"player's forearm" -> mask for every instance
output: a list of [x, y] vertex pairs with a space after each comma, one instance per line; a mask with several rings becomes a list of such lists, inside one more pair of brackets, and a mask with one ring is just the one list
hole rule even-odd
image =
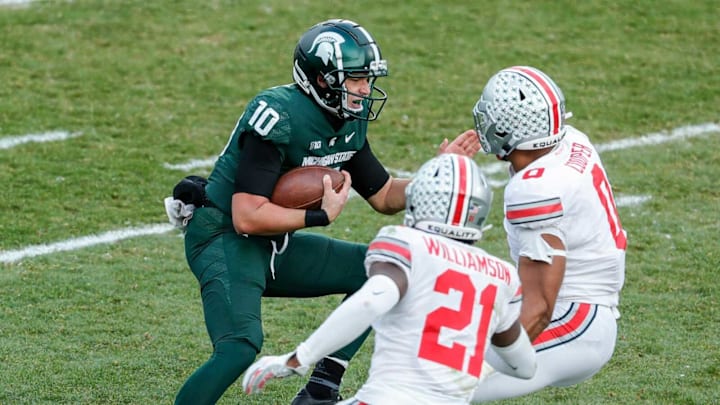
[[261, 235], [271, 235], [294, 231], [305, 227], [305, 210], [295, 209], [289, 209], [277, 206], [271, 203], [267, 203], [267, 207], [263, 207], [251, 215], [246, 215], [233, 213], [233, 225], [238, 234]]
[[296, 352], [297, 360], [303, 365], [310, 365], [329, 355], [348, 344], [368, 329], [373, 321], [379, 316], [390, 310], [399, 301], [399, 291], [397, 286], [388, 276], [373, 276], [366, 282], [364, 286], [339, 306], [308, 339], [299, 345]]
[[536, 360], [535, 351], [531, 344], [528, 336], [522, 327], [520, 333], [516, 340], [510, 345], [502, 347], [492, 345], [493, 349], [503, 361], [491, 363], [494, 368], [499, 371], [519, 378], [528, 379], [534, 376], [536, 369]]
[[528, 308], [529, 309], [523, 308], [521, 313], [520, 320], [531, 342], [535, 340], [545, 328], [549, 325], [552, 314], [552, 310], [545, 310], [549, 307], [543, 304], [534, 304], [536, 305]]
[[[252, 197], [251, 203], [247, 202], [247, 196], [243, 197], [238, 194], [233, 196], [232, 217], [234, 228], [238, 234], [261, 235], [274, 235], [297, 230], [310, 226], [324, 225], [316, 220], [308, 225], [306, 209], [292, 209], [286, 208], [273, 204], [263, 197]], [[244, 203], [241, 198], [246, 198]]]
[[[556, 299], [564, 276], [565, 260], [564, 256], [553, 256], [550, 264], [540, 261], [535, 261], [520, 255], [518, 270], [523, 287], [523, 298], [520, 319], [532, 342], [548, 326], [551, 321]], [[561, 246], [549, 245], [553, 249], [557, 249]]]
[[388, 207], [395, 213], [405, 209], [406, 201], [405, 190], [411, 179], [401, 179], [393, 178], [392, 181], [390, 190], [386, 199]]
[[408, 179], [400, 179], [391, 177], [379, 192], [368, 199], [368, 201], [375, 210], [381, 213], [391, 215], [397, 213], [405, 208], [405, 189], [410, 180]]

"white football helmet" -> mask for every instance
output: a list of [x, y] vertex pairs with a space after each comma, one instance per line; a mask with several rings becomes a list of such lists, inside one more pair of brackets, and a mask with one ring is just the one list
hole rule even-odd
[[536, 68], [525, 66], [516, 66], [501, 70], [489, 80], [473, 110], [475, 124], [483, 150], [488, 154], [494, 154], [503, 159], [516, 149], [525, 150], [543, 149], [558, 144], [565, 135], [565, 119], [572, 115], [565, 113], [565, 99], [561, 90], [550, 77]]
[[493, 193], [486, 179], [472, 159], [466, 156], [448, 153], [440, 155], [430, 160], [423, 165], [406, 188], [406, 206], [404, 225], [428, 232], [442, 235], [457, 240], [474, 242], [482, 238], [482, 229], [490, 209]]

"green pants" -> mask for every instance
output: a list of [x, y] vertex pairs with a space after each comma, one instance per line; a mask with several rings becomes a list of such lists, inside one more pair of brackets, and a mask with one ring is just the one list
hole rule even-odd
[[[271, 277], [270, 262], [273, 255], [273, 247], [269, 238], [237, 235], [233, 229], [231, 218], [215, 208], [201, 208], [196, 211], [188, 226], [185, 238], [185, 249], [188, 262], [200, 285], [206, 326], [213, 345], [213, 353], [209, 360], [194, 372], [181, 389], [175, 403], [211, 404], [216, 402], [230, 385], [252, 364], [264, 341], [261, 320], [261, 296], [288, 297], [313, 297], [331, 294], [351, 294], [359, 289], [367, 279], [363, 263], [367, 246], [363, 244], [345, 242], [317, 234], [297, 232], [290, 237], [285, 252], [274, 256], [275, 277]], [[349, 361], [367, 336], [369, 331], [332, 356]]]

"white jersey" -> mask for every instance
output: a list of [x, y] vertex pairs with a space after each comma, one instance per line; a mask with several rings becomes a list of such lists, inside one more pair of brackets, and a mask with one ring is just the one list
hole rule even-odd
[[521, 296], [519, 279], [514, 265], [488, 254], [477, 247], [403, 226], [385, 226], [369, 246], [365, 262], [366, 268], [377, 261], [394, 263], [406, 272], [409, 288], [398, 304], [372, 324], [375, 334], [375, 347], [367, 381], [353, 398], [372, 405], [433, 404], [468, 404], [481, 372], [485, 351], [493, 334], [508, 329], [519, 316]]
[[513, 175], [505, 189], [505, 214], [504, 225], [507, 233], [511, 257], [517, 262], [524, 249], [518, 234], [523, 228], [546, 230], [562, 239], [566, 247], [567, 257], [564, 279], [558, 295], [558, 300], [590, 303], [614, 307], [618, 305], [619, 293], [624, 283], [626, 234], [621, 225], [609, 182], [598, 153], [585, 134], [567, 125], [567, 132], [562, 142], [552, 151]]

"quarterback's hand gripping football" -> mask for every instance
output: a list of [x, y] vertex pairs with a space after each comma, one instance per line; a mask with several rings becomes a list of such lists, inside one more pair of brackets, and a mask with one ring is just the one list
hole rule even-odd
[[287, 365], [289, 359], [293, 356], [295, 352], [291, 352], [280, 356], [263, 356], [249, 367], [246, 371], [242, 381], [243, 389], [246, 394], [253, 394], [260, 393], [263, 389], [268, 381], [272, 379], [288, 377], [294, 375], [305, 375], [310, 367], [302, 366], [292, 368]]
[[347, 171], [343, 170], [341, 172], [345, 178], [344, 182], [340, 190], [335, 191], [332, 186], [332, 181], [328, 175], [323, 177], [324, 194], [322, 200], [321, 207], [326, 213], [330, 222], [333, 222], [340, 214], [348, 199], [351, 186], [351, 176]]

